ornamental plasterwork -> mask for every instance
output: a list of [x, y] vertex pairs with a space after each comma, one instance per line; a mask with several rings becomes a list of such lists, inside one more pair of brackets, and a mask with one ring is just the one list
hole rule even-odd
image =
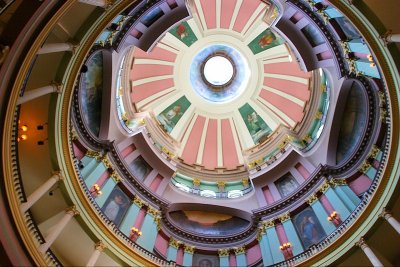
[[220, 249], [218, 250], [218, 254], [221, 258], [221, 256], [229, 256], [229, 249]]
[[324, 180], [326, 181], [320, 186], [319, 191], [323, 193], [324, 193], [330, 188], [330, 184], [328, 180]]
[[235, 247], [233, 248], [235, 255], [238, 255], [243, 254], [247, 251], [245, 251], [245, 247], [243, 246], [241, 247]]
[[288, 212], [284, 214], [279, 217], [279, 219], [282, 223], [291, 219], [290, 214], [289, 212]]
[[315, 193], [314, 193], [310, 195], [308, 199], [306, 199], [307, 204], [311, 205], [312, 204], [318, 200], [318, 198]]
[[196, 246], [195, 248], [195, 246], [187, 245], [189, 244], [184, 244], [184, 252], [192, 254], [194, 254]]

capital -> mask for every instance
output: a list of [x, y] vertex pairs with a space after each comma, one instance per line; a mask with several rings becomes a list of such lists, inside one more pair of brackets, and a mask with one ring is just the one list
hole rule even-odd
[[195, 248], [195, 246], [190, 246], [192, 245], [185, 244], [184, 247], [184, 251], [185, 253], [194, 254]]
[[107, 247], [102, 241], [98, 241], [95, 245], [95, 250], [97, 250], [101, 252], [103, 252]]
[[291, 219], [290, 214], [289, 212], [288, 212], [284, 214], [279, 217], [279, 219], [282, 223], [283, 222], [287, 221]]
[[229, 256], [229, 249], [225, 248], [226, 249], [218, 249], [218, 253], [219, 257], [228, 256]]
[[241, 247], [235, 247], [233, 248], [235, 255], [237, 255], [244, 254], [245, 252], [245, 247], [243, 246]]
[[363, 237], [361, 237], [360, 240], [355, 243], [355, 245], [361, 248], [362, 249], [364, 249], [368, 247], [368, 246]]
[[70, 207], [69, 207], [65, 210], [67, 214], [71, 214], [73, 216], [79, 215], [80, 213], [77, 209], [75, 205], [74, 205]]
[[385, 208], [384, 207], [382, 211], [379, 215], [379, 217], [386, 219], [386, 220], [390, 218], [391, 216], [392, 218], [392, 214]]

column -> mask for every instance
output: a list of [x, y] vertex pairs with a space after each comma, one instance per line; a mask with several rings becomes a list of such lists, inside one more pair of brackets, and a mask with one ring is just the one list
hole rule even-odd
[[291, 250], [292, 250], [293, 256], [295, 256], [303, 252], [304, 250], [301, 242], [295, 229], [292, 221], [289, 215], [289, 214], [285, 216], [280, 217], [284, 230], [288, 240], [292, 245]]
[[271, 253], [273, 260], [274, 263], [277, 263], [285, 260], [283, 255], [279, 249], [280, 245], [279, 239], [275, 229], [274, 224], [272, 221], [269, 221], [266, 225], [266, 230], [267, 240], [269, 243], [271, 249]]
[[143, 224], [141, 230], [142, 234], [143, 235], [138, 238], [136, 243], [144, 248], [149, 251], [153, 251], [154, 246], [156, 241], [157, 235], [160, 228], [160, 212], [157, 210], [149, 206], [147, 209], [147, 213], [144, 219]]
[[21, 204], [20, 209], [23, 213], [25, 212], [43, 196], [55, 183], [63, 179], [63, 178], [60, 173], [61, 172], [55, 172], [47, 181], [38, 188], [29, 196], [28, 197], [26, 202]]
[[360, 238], [360, 239], [355, 245], [360, 247], [368, 258], [373, 266], [378, 267], [383, 266], [383, 265], [376, 256], [366, 243], [364, 239], [362, 238]]
[[346, 207], [351, 211], [353, 211], [360, 202], [360, 199], [348, 186], [345, 179], [333, 179], [332, 182], [334, 185], [334, 190], [337, 194], [343, 201]]
[[384, 208], [382, 212], [379, 216], [383, 218], [388, 221], [391, 226], [400, 234], [400, 223], [393, 217], [391, 213], [390, 213]]
[[391, 30], [390, 30], [387, 32], [382, 36], [380, 37], [386, 42], [384, 43], [389, 43], [393, 42], [398, 43], [400, 42], [400, 34], [393, 34]]
[[51, 231], [45, 238], [45, 243], [40, 245], [39, 247], [39, 251], [43, 253], [45, 253], [56, 239], [68, 223], [74, 216], [79, 215], [79, 211], [77, 210], [75, 206], [73, 206], [67, 209], [66, 208], [66, 213], [62, 219], [55, 225]]
[[241, 247], [237, 248], [234, 248], [234, 250], [236, 257], [236, 266], [247, 266], [245, 251], [245, 247]]
[[48, 94], [56, 92], [61, 92], [61, 85], [59, 84], [54, 83], [43, 87], [42, 87], [30, 90], [25, 92], [23, 96], [19, 97], [17, 101], [17, 105], [20, 105], [29, 101]]
[[94, 247], [94, 250], [86, 265], [87, 267], [95, 265], [101, 253], [102, 252], [103, 252], [106, 247], [106, 245], [101, 241], [100, 241], [96, 243]]
[[306, 202], [310, 205], [319, 221], [326, 234], [328, 235], [333, 232], [336, 228], [332, 223], [327, 220], [327, 218], [329, 215], [325, 210], [324, 208], [318, 199], [315, 195], [316, 194], [312, 194]]
[[104, 7], [113, 3], [113, 0], [79, 0], [79, 2], [86, 4], [95, 6]]
[[271, 249], [269, 245], [265, 231], [262, 226], [260, 229], [259, 227], [259, 233], [257, 237], [257, 239], [259, 242], [261, 253], [262, 254], [263, 266], [266, 266], [273, 265], [274, 262], [273, 261], [272, 256]]
[[170, 241], [169, 242], [169, 246], [167, 252], [167, 261], [172, 261], [176, 262], [177, 253], [178, 249], [181, 244], [181, 242], [171, 237]]
[[196, 247], [185, 244], [184, 247], [183, 265], [183, 266], [188, 267], [192, 266], [193, 259], [193, 255]]
[[218, 250], [219, 260], [219, 266], [222, 267], [229, 267], [229, 249], [220, 249]]
[[73, 51], [74, 51], [75, 46], [73, 44], [69, 43], [46, 43], [38, 50], [37, 54], [45, 54], [58, 52]]

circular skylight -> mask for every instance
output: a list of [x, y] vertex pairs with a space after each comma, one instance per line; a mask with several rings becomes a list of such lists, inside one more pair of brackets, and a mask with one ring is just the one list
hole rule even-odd
[[230, 81], [232, 78], [234, 73], [234, 69], [232, 64], [226, 57], [222, 56], [214, 56], [210, 58], [209, 58], [205, 64], [204, 67], [204, 76], [207, 81], [212, 84], [218, 86], [223, 85]]
[[190, 68], [190, 81], [193, 89], [198, 96], [210, 102], [217, 103], [225, 103], [233, 100], [243, 93], [248, 83], [250, 75], [250, 70], [246, 59], [239, 51], [232, 47], [222, 44], [213, 44], [204, 48], [197, 53], [192, 60]]

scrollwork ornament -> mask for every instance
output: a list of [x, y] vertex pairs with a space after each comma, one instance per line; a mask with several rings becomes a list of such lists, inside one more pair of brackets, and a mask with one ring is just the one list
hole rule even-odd
[[229, 252], [230, 250], [226, 248], [224, 249], [218, 249], [218, 254], [220, 257], [223, 256], [221, 257], [225, 256], [229, 256]]
[[269, 227], [274, 227], [275, 225], [274, 221], [272, 220], [267, 220], [269, 221], [264, 221], [262, 222], [264, 229], [271, 228]]
[[307, 204], [311, 205], [318, 200], [318, 198], [315, 193], [313, 193], [308, 197], [310, 198], [306, 199]]
[[282, 223], [291, 219], [290, 214], [289, 212], [288, 212], [284, 214], [279, 217], [279, 219]]
[[190, 246], [192, 245], [185, 244], [184, 247], [184, 251], [185, 253], [194, 254], [195, 250], [196, 247], [194, 246]]
[[245, 247], [243, 246], [241, 247], [234, 247], [233, 250], [235, 254], [236, 255], [245, 254], [246, 250], [245, 252]]

